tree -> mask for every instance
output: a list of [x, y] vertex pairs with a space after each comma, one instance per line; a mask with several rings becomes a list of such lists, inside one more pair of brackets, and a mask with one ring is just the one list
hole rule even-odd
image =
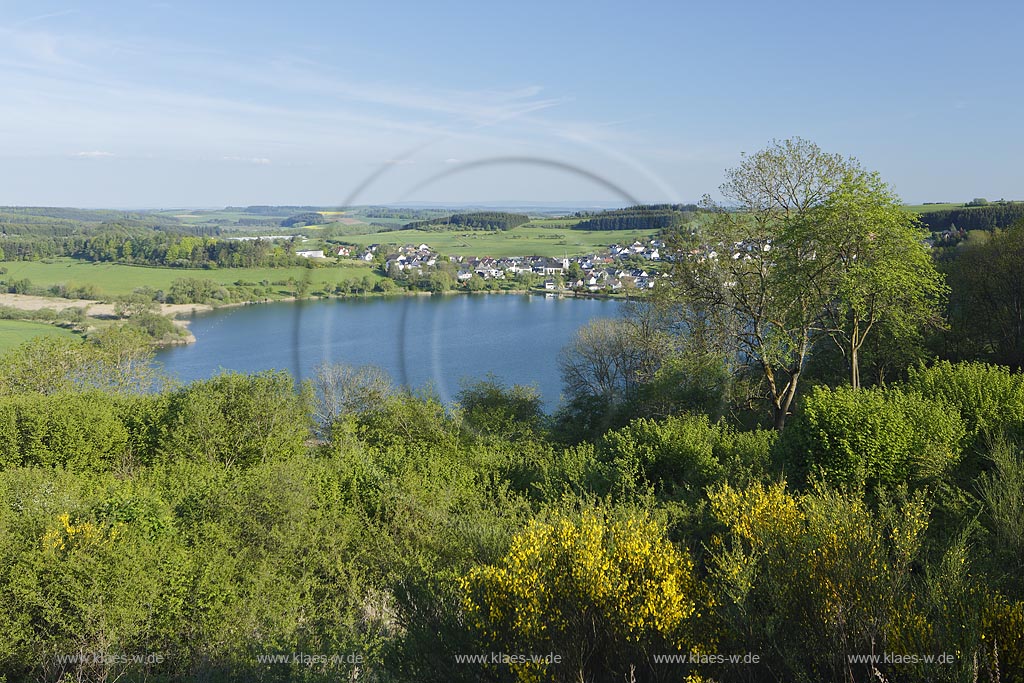
[[949, 305], [951, 331], [946, 344], [965, 359], [982, 358], [1016, 368], [1024, 367], [1024, 269], [1024, 219], [1007, 230], [994, 232], [989, 239], [976, 239], [973, 233], [958, 251], [955, 259], [945, 267], [951, 289]]
[[918, 336], [922, 328], [940, 323], [939, 302], [946, 290], [924, 242], [926, 235], [915, 217], [902, 209], [901, 202], [876, 173], [849, 167], [827, 198], [785, 225], [775, 245], [781, 280], [796, 287], [817, 287], [820, 301], [826, 301], [824, 328], [848, 361], [851, 387], [860, 388], [860, 350], [871, 334], [882, 328], [896, 339]]
[[452, 289], [454, 281], [450, 274], [441, 270], [437, 270], [429, 274], [429, 290], [433, 292], [443, 292]]
[[579, 280], [583, 279], [584, 273], [581, 267], [577, 261], [573, 261], [569, 263], [567, 275], [570, 283], [574, 284]]
[[380, 405], [392, 392], [391, 380], [385, 371], [376, 366], [369, 365], [357, 367], [341, 364], [331, 364], [325, 363], [317, 366], [313, 380], [314, 397], [313, 402], [313, 419], [322, 435], [329, 435], [336, 420], [343, 415], [364, 413]]
[[641, 317], [618, 319], [596, 319], [579, 329], [570, 343], [562, 350], [559, 361], [564, 386], [569, 398], [600, 399], [609, 403], [617, 403], [634, 397], [641, 383], [651, 378], [670, 349], [667, 337], [659, 331], [646, 328]]
[[[855, 160], [823, 152], [817, 145], [799, 138], [772, 144], [727, 172], [721, 191], [725, 198], [738, 206], [738, 210], [726, 210], [705, 197], [705, 206], [713, 212], [700, 228], [677, 231], [669, 243], [679, 257], [673, 260], [659, 298], [676, 312], [693, 342], [712, 353], [724, 352], [752, 369], [765, 383], [776, 429], [783, 429], [796, 396], [799, 379], [813, 347], [824, 307], [833, 299], [832, 293], [805, 279], [796, 282], [777, 266], [781, 260], [797, 261], [809, 255], [800, 243], [788, 245], [797, 253], [780, 255], [781, 238], [789, 224], [802, 220], [838, 188], [846, 172], [859, 168]], [[812, 278], [820, 276], [810, 268], [801, 275]]]

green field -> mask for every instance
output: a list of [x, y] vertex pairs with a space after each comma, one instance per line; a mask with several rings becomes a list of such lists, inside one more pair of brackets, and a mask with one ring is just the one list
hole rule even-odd
[[964, 203], [938, 203], [935, 204], [904, 205], [904, 209], [918, 214], [932, 212], [964, 208]]
[[156, 289], [168, 290], [175, 279], [188, 277], [211, 279], [223, 285], [230, 285], [237, 281], [253, 282], [286, 280], [291, 277], [297, 280], [308, 278], [314, 290], [326, 284], [333, 285], [343, 280], [359, 279], [368, 274], [375, 280], [380, 279], [368, 265], [357, 262], [351, 264], [311, 269], [300, 266], [284, 268], [246, 268], [190, 269], [147, 267], [107, 263], [91, 263], [69, 259], [57, 259], [51, 263], [24, 261], [5, 262], [7, 273], [4, 278], [7, 282], [28, 278], [34, 286], [48, 287], [57, 284], [73, 287], [92, 283], [105, 297], [131, 293], [134, 289], [147, 286]]
[[0, 353], [4, 353], [16, 346], [35, 337], [41, 336], [64, 337], [78, 337], [71, 331], [48, 324], [39, 322], [18, 320], [0, 320]]
[[628, 243], [653, 236], [652, 231], [636, 230], [614, 231], [583, 231], [554, 227], [536, 227], [553, 221], [538, 221], [507, 231], [451, 231], [437, 232], [414, 230], [404, 230], [379, 233], [347, 235], [343, 239], [348, 242], [360, 245], [375, 244], [425, 244], [444, 255], [491, 257], [526, 256], [547, 256], [552, 257], [582, 255], [596, 252], [603, 253], [608, 245]]

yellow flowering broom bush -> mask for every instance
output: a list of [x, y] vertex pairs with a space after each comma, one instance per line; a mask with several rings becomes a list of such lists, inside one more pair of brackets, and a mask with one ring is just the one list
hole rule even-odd
[[475, 567], [462, 581], [466, 617], [484, 645], [509, 654], [560, 654], [561, 662], [511, 664], [516, 680], [623, 680], [633, 666], [638, 672], [650, 668], [652, 652], [695, 651], [707, 646], [706, 637], [697, 626], [708, 605], [705, 593], [693, 574], [694, 565], [688, 553], [675, 547], [666, 537], [664, 527], [646, 516], [613, 518], [589, 509], [576, 518], [561, 516], [547, 522], [534, 520], [515, 537], [506, 556], [496, 565]]

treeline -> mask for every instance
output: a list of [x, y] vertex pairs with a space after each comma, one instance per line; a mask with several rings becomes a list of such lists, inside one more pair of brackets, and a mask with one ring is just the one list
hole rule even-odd
[[301, 212], [316, 212], [323, 207], [309, 206], [296, 206], [286, 205], [280, 206], [258, 205], [243, 207], [236, 207], [228, 206], [224, 210], [264, 216], [286, 216], [290, 214]]
[[983, 205], [969, 206], [963, 208], [920, 213], [920, 221], [932, 232], [940, 232], [954, 228], [961, 230], [992, 230], [1000, 228], [1005, 228], [1024, 218], [1024, 202], [994, 202]]
[[695, 204], [663, 204], [661, 205], [645, 205], [605, 211], [596, 214], [582, 213], [575, 214], [584, 219], [572, 226], [572, 229], [597, 231], [612, 230], [648, 230], [652, 231], [672, 229], [680, 226], [689, 221], [699, 209]]
[[[160, 231], [144, 230], [123, 226], [104, 226], [104, 231], [89, 235], [75, 234], [64, 237], [9, 237], [0, 241], [5, 260], [32, 260], [65, 256], [96, 262], [111, 262], [185, 268], [222, 267], [280, 267], [303, 263], [292, 251], [292, 243], [266, 240], [231, 240], [210, 236], [196, 236]], [[206, 227], [206, 231], [217, 232], [215, 228]]]
[[279, 223], [283, 227], [292, 227], [298, 225], [317, 225], [325, 222], [325, 217], [320, 212], [304, 212], [287, 217]]
[[503, 212], [472, 212], [474, 213], [454, 214], [441, 219], [430, 219], [410, 222], [404, 225], [404, 229], [413, 229], [433, 231], [456, 230], [478, 230], [505, 231], [527, 223], [530, 219], [528, 215]]
[[443, 209], [423, 209], [401, 208], [377, 207], [359, 208], [358, 213], [367, 218], [410, 220], [419, 220], [443, 218], [451, 213]]
[[154, 233], [130, 236], [115, 233], [80, 239], [72, 238], [68, 241], [66, 255], [90, 261], [103, 261], [189, 268], [200, 268], [212, 265], [220, 267], [278, 267], [299, 264], [300, 260], [291, 250], [291, 242], [282, 242], [263, 240], [228, 240], [209, 237], [198, 237], [171, 235]]
[[[58, 216], [65, 210], [52, 210], [56, 217], [33, 215], [22, 215], [0, 212], [0, 247], [6, 260], [32, 260], [72, 255], [87, 242], [106, 242], [112, 240], [129, 239], [169, 242], [191, 236], [218, 236], [222, 231], [215, 225], [188, 225], [153, 215], [145, 215], [104, 222], [87, 222], [72, 218], [65, 218]], [[97, 213], [106, 218], [109, 212], [89, 212], [85, 215]], [[77, 216], [76, 210], [69, 210], [69, 215]]]
[[178, 224], [175, 219], [155, 214], [144, 212], [136, 212], [100, 209], [84, 209], [60, 207], [0, 207], [0, 222], [11, 221], [31, 222], [49, 219], [82, 223], [142, 222], [153, 224]]

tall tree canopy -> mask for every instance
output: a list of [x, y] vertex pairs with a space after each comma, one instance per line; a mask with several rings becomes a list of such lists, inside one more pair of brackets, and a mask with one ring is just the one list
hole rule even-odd
[[727, 354], [761, 378], [776, 429], [782, 429], [793, 406], [802, 372], [817, 343], [831, 336], [849, 358], [852, 385], [859, 386], [858, 353], [868, 335], [884, 323], [891, 330], [910, 330], [935, 316], [935, 301], [942, 291], [941, 280], [932, 267], [916, 220], [901, 211], [898, 199], [876, 174], [865, 171], [855, 159], [824, 152], [811, 141], [795, 138], [770, 145], [727, 172], [721, 192], [731, 206], [727, 209], [706, 199], [711, 215], [695, 227], [678, 233], [670, 243], [676, 253], [659, 297], [663, 303], [673, 307], [694, 343]]

